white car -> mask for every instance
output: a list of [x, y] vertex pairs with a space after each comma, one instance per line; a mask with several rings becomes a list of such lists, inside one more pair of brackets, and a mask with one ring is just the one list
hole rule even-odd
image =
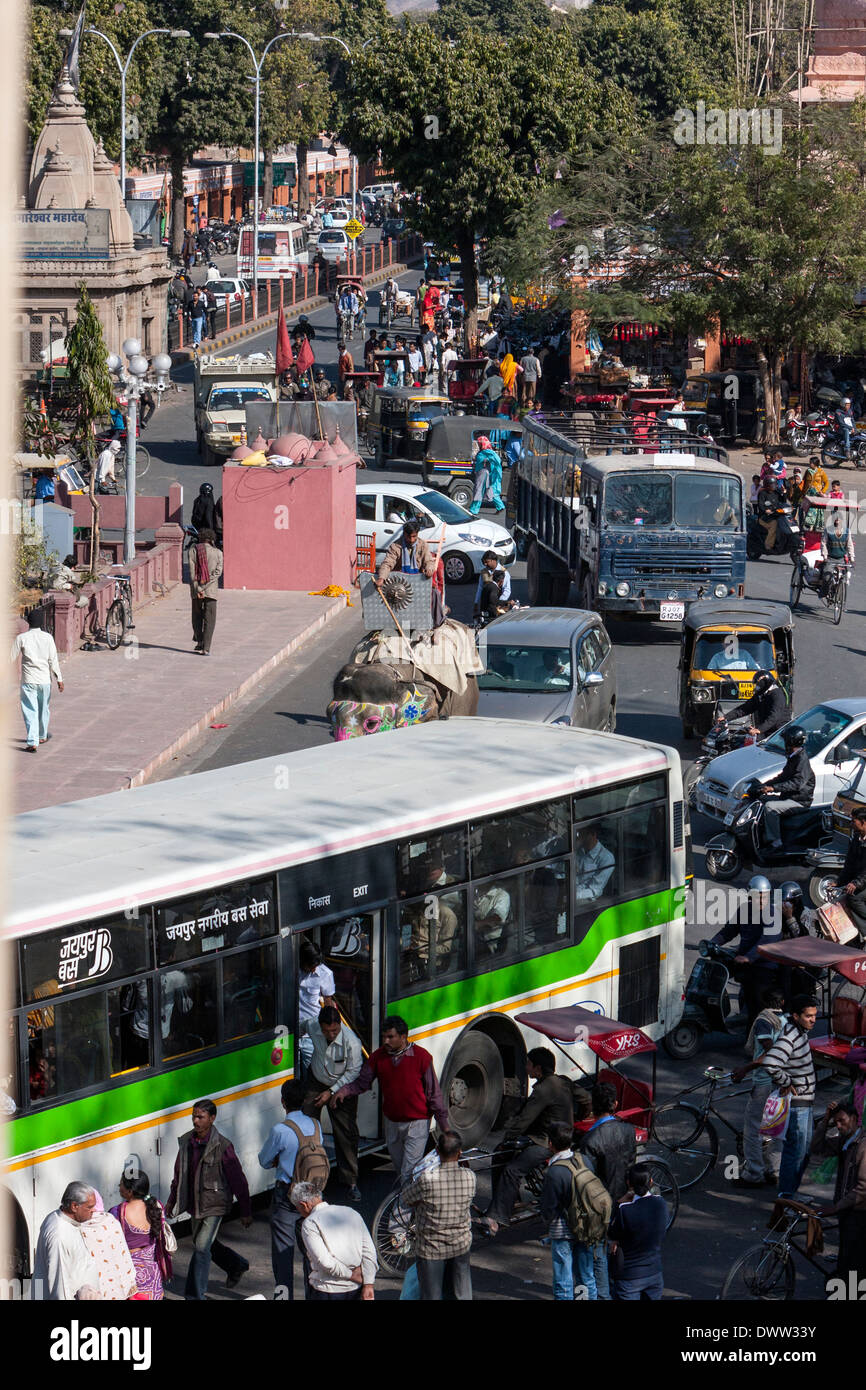
[[350, 250], [350, 241], [345, 231], [337, 228], [323, 228], [317, 237], [316, 249], [328, 262], [339, 262], [348, 258]]
[[415, 485], [395, 483], [365, 483], [356, 486], [356, 531], [359, 536], [374, 536], [377, 554], [381, 557], [401, 531], [403, 521], [415, 516], [421, 525], [420, 535], [434, 550], [438, 549], [444, 528], [440, 557], [443, 561], [446, 581], [452, 583], [470, 582], [482, 568], [482, 555], [488, 550], [494, 550], [503, 565], [511, 565], [515, 558], [515, 543], [509, 532], [497, 523], [472, 515], [443, 493]]
[[202, 288], [207, 289], [212, 289], [216, 300], [217, 309], [225, 309], [227, 299], [231, 306], [231, 312], [234, 316], [236, 306], [239, 314], [242, 298], [250, 302], [250, 288], [246, 281], [236, 278], [224, 278], [210, 282]]
[[[812, 806], [830, 805], [839, 790], [850, 782], [859, 765], [859, 756], [866, 751], [866, 698], [829, 700], [808, 710], [789, 721], [804, 730], [806, 737], [806, 750], [816, 780]], [[691, 800], [695, 809], [712, 818], [723, 820], [742, 805], [742, 793], [753, 778], [764, 782], [781, 771], [786, 759], [782, 728], [759, 743], [745, 746], [714, 758], [706, 767], [694, 787]]]
[[323, 218], [326, 212], [330, 212], [332, 219], [332, 227], [338, 229], [344, 229], [351, 217], [351, 205], [339, 201], [325, 200], [316, 205], [314, 212], [319, 219]]

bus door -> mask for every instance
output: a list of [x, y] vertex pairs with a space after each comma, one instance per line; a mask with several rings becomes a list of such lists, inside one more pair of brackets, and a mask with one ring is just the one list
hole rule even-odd
[[[377, 972], [380, 972], [382, 929], [380, 912], [355, 914], [328, 924], [311, 928], [303, 936], [316, 942], [320, 949], [325, 963], [334, 974], [336, 1002], [344, 1020], [358, 1036], [367, 1056], [379, 1046], [380, 1024], [380, 991], [377, 987]], [[361, 1139], [378, 1137], [380, 1131], [378, 1097], [378, 1084], [359, 1098], [358, 1126]]]

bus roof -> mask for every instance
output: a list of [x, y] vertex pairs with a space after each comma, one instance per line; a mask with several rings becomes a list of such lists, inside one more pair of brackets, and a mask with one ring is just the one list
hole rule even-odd
[[663, 770], [677, 757], [672, 750], [647, 742], [582, 730], [503, 720], [457, 718], [276, 756], [22, 814], [16, 818], [9, 856], [9, 909], [2, 933], [17, 936], [120, 912], [131, 906], [167, 900], [316, 858], [344, 852], [623, 779]]

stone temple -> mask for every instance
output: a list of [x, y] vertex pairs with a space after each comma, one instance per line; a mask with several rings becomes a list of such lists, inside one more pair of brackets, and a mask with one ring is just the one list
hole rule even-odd
[[814, 50], [806, 76], [806, 84], [801, 94], [804, 101], [850, 101], [866, 94], [866, 0], [816, 0], [814, 22]]

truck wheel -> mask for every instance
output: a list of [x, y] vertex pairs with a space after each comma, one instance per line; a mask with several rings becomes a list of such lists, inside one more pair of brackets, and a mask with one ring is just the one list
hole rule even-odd
[[591, 611], [595, 611], [595, 601], [591, 577], [587, 574], [583, 579], [580, 590], [580, 598], [579, 607], [586, 610]]
[[473, 1028], [459, 1040], [447, 1062], [442, 1087], [452, 1126], [462, 1138], [464, 1147], [471, 1147], [486, 1138], [493, 1126], [502, 1104], [504, 1085], [504, 1067], [499, 1049], [489, 1036]]
[[561, 574], [555, 573], [550, 576], [550, 602], [553, 607], [564, 607], [567, 603], [571, 586], [570, 576], [566, 573]]

